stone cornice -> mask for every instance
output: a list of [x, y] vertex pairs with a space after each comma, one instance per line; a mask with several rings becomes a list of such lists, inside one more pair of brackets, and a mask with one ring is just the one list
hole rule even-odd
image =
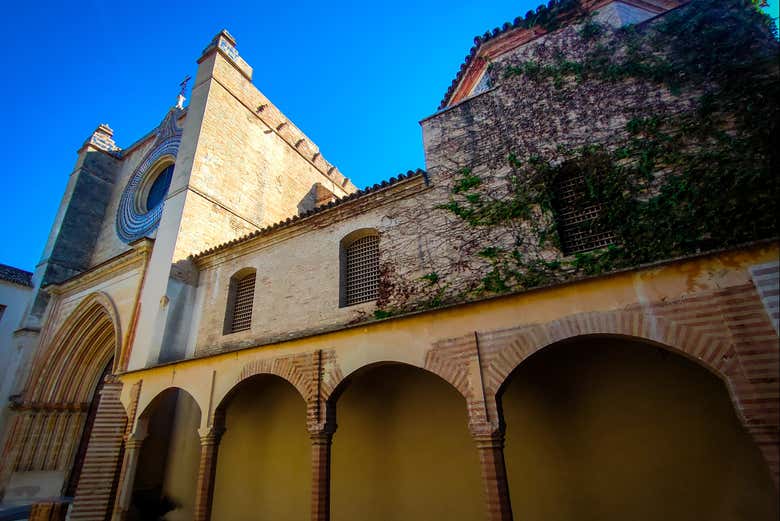
[[242, 352], [247, 352], [273, 345], [279, 345], [304, 339], [319, 337], [344, 331], [369, 328], [389, 322], [401, 322], [410, 318], [425, 315], [435, 318], [437, 314], [464, 307], [477, 307], [494, 301], [510, 301], [532, 294], [548, 291], [559, 288], [645, 271], [658, 270], [691, 261], [709, 258], [729, 258], [732, 253], [742, 251], [757, 251], [763, 249], [777, 250], [780, 246], [780, 238], [771, 238], [728, 247], [654, 262], [601, 274], [580, 277], [543, 286], [453, 303], [434, 308], [409, 311], [381, 319], [376, 319], [355, 323], [332, 324], [318, 328], [314, 328], [271, 337], [253, 337], [231, 345], [209, 345], [201, 347], [195, 355], [189, 358], [119, 372], [118, 376], [151, 372], [163, 367], [182, 366], [201, 363], [205, 359], [235, 358]]
[[50, 294], [55, 295], [74, 293], [109, 279], [120, 273], [125, 272], [144, 263], [151, 254], [154, 241], [147, 237], [131, 243], [131, 249], [60, 283], [46, 286], [43, 289]]

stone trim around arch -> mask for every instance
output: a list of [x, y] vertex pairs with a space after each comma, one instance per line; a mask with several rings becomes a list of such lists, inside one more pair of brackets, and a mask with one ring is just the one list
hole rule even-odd
[[0, 488], [5, 489], [13, 473], [34, 471], [63, 474], [63, 488], [71, 472], [90, 403], [101, 376], [110, 360], [116, 363], [121, 337], [117, 310], [109, 296], [104, 293], [92, 293], [83, 298], [52, 335], [43, 337], [32, 361], [30, 373], [21, 399], [13, 403], [14, 416], [0, 461]]
[[[85, 395], [72, 387], [90, 379], [87, 374], [93, 366], [100, 365], [96, 375], [100, 375], [111, 358], [115, 369], [122, 351], [122, 340], [121, 325], [118, 312], [110, 296], [100, 291], [87, 295], [68, 316], [49, 340], [37, 350], [25, 393], [25, 402], [58, 401], [73, 393]], [[111, 352], [97, 353], [90, 351], [91, 345], [86, 345], [75, 351], [69, 348], [94, 334], [99, 334], [98, 329], [105, 327], [104, 318], [109, 320], [113, 333], [113, 348]], [[68, 378], [64, 378], [58, 368], [69, 368], [76, 372]], [[70, 385], [64, 388], [59, 386], [64, 379]], [[89, 400], [89, 396], [80, 396], [85, 402]], [[91, 395], [91, 390], [87, 389], [86, 393]]]

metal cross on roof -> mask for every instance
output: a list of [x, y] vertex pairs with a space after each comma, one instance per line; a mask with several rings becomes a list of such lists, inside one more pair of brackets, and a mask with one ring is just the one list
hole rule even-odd
[[185, 94], [188, 83], [192, 76], [187, 75], [180, 84], [181, 89], [180, 90], [177, 101], [176, 108], [182, 110], [185, 99]]

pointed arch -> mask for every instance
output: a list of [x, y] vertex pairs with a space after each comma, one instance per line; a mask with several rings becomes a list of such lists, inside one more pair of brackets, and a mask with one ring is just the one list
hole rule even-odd
[[113, 359], [112, 372], [120, 358], [121, 348], [121, 328], [118, 313], [112, 299], [104, 292], [96, 292], [87, 296], [70, 314], [55, 334], [50, 343], [38, 352], [28, 384], [25, 402], [37, 404], [82, 404], [88, 402], [106, 365]]
[[[118, 400], [122, 385], [114, 382], [100, 393], [96, 392], [104, 375], [113, 373], [121, 347], [121, 333], [117, 311], [110, 297], [104, 293], [97, 292], [84, 297], [53, 335], [43, 338], [34, 358], [26, 387], [20, 399], [13, 404], [15, 413], [7, 443], [0, 458], [0, 486], [6, 486], [13, 473], [34, 471], [48, 473], [54, 483], [61, 483], [63, 493], [74, 469], [82, 465], [84, 459], [76, 455], [85, 453], [88, 460], [90, 449], [84, 434], [92, 432], [87, 424], [93, 421], [102, 426], [92, 436], [104, 449], [110, 445], [113, 451], [102, 450], [101, 457], [106, 457], [90, 464], [91, 469], [109, 468], [121, 448], [121, 435], [126, 419]], [[91, 405], [97, 405], [96, 415], [89, 416]]]

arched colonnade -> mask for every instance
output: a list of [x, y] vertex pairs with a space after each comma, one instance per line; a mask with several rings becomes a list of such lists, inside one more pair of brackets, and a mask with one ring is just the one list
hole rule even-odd
[[238, 363], [236, 354], [212, 357], [209, 364], [193, 361], [177, 367], [175, 378], [149, 378], [130, 381], [122, 396], [130, 416], [135, 418], [126, 446], [115, 519], [122, 519], [130, 504], [136, 470], [149, 423], [148, 410], [157, 396], [172, 388], [179, 388], [198, 409], [197, 433], [200, 441], [197, 478], [193, 485], [192, 516], [198, 521], [211, 519], [216, 487], [219, 505], [220, 489], [220, 442], [231, 435], [231, 407], [240, 402], [241, 389], [262, 378], [276, 392], [298, 402], [302, 428], [305, 423], [310, 476], [310, 520], [315, 521], [330, 520], [340, 488], [332, 480], [333, 473], [340, 480], [338, 452], [334, 461], [333, 443], [338, 451], [342, 429], [340, 403], [348, 398], [351, 386], [367, 389], [365, 375], [385, 370], [382, 366], [413, 367], [417, 377], [430, 380], [461, 400], [464, 435], [470, 436], [482, 482], [482, 508], [488, 520], [512, 520], [512, 509], [504, 455], [505, 425], [501, 399], [516, 372], [527, 359], [553, 345], [590, 338], [607, 338], [633, 345], [643, 345], [681, 355], [715, 375], [724, 384], [739, 422], [756, 442], [777, 485], [777, 434], [752, 416], [751, 401], [753, 389], [736, 362], [732, 344], [666, 318], [648, 318], [637, 312], [616, 311], [573, 315], [549, 323], [471, 335], [440, 342], [423, 354], [367, 344], [359, 357], [337, 359], [336, 350], [318, 350], [304, 353], [286, 352], [273, 357], [258, 350]]

